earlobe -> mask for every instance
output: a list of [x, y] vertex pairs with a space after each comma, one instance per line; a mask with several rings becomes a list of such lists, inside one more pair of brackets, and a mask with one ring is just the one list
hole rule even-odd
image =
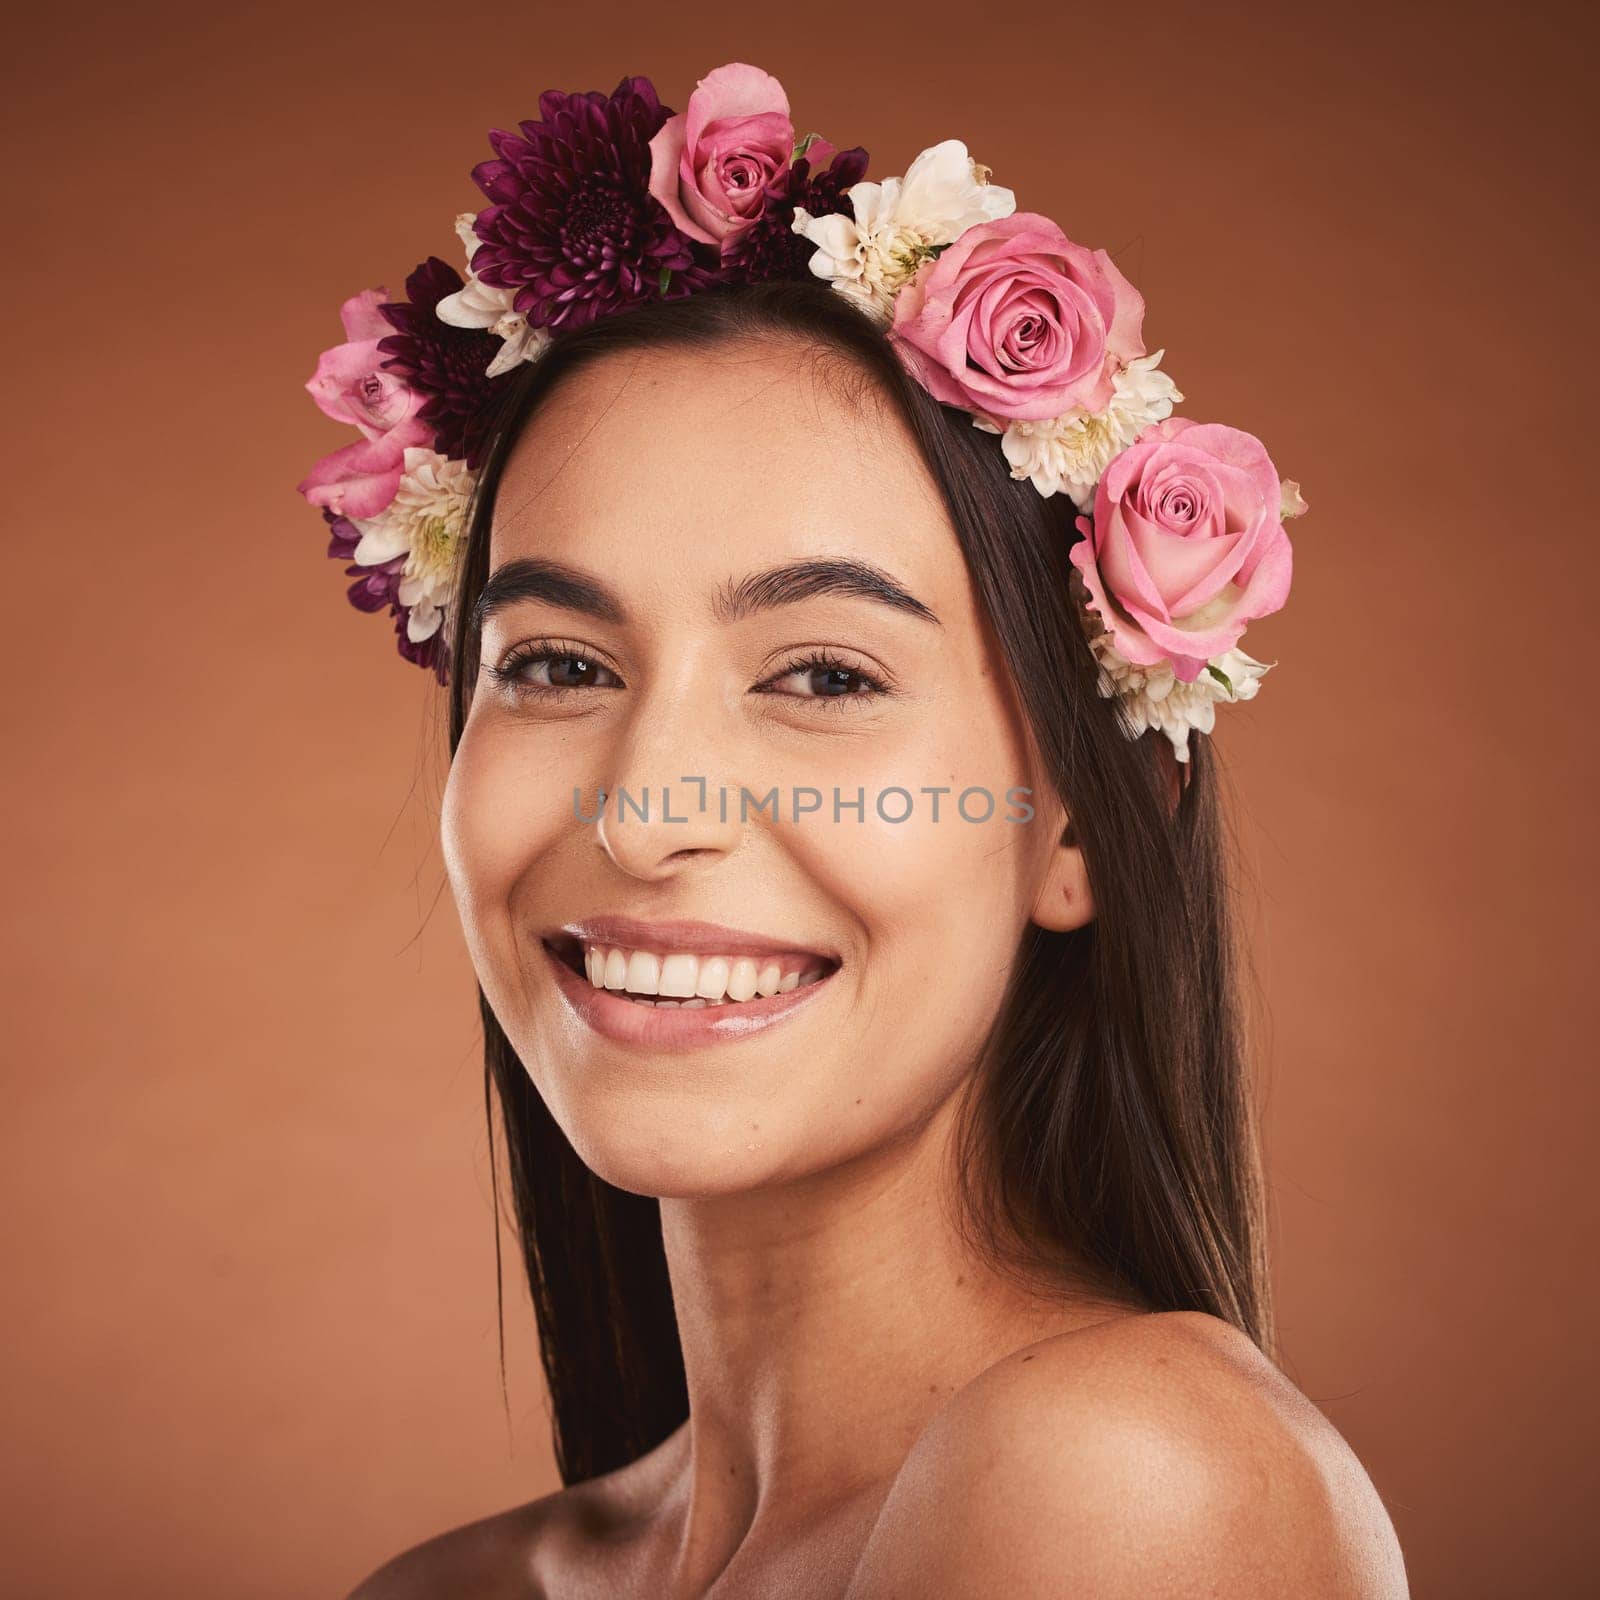
[[1095, 907], [1084, 857], [1072, 824], [1066, 823], [1058, 842], [1052, 850], [1046, 873], [1031, 915], [1032, 922], [1049, 931], [1065, 932], [1081, 927], [1094, 919]]

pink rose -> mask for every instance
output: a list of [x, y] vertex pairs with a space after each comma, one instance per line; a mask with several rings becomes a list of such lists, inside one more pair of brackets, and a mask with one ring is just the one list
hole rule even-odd
[[895, 298], [892, 336], [921, 383], [940, 401], [998, 419], [1045, 420], [1079, 408], [1103, 411], [1113, 398], [1113, 375], [1119, 366], [1146, 353], [1141, 334], [1144, 301], [1103, 250], [1091, 251], [1070, 241], [1055, 223], [1037, 214], [1019, 213], [966, 228], [935, 260], [925, 263]]
[[1077, 519], [1084, 538], [1070, 549], [1070, 558], [1083, 577], [1093, 607], [1112, 634], [1116, 650], [1128, 661], [1145, 666], [1170, 661], [1178, 680], [1193, 682], [1211, 660], [1234, 648], [1248, 623], [1279, 609], [1288, 598], [1293, 554], [1282, 520], [1285, 491], [1263, 445], [1253, 435], [1225, 426], [1171, 418], [1146, 428], [1133, 444], [1113, 459], [1097, 486], [1093, 517]]
[[413, 416], [424, 400], [384, 368], [378, 341], [395, 332], [379, 311], [387, 296], [384, 289], [373, 289], [349, 298], [340, 309], [347, 342], [325, 351], [306, 386], [319, 408], [332, 419], [354, 425], [369, 439], [378, 439]]
[[[768, 186], [789, 169], [795, 141], [787, 96], [777, 79], [752, 66], [733, 62], [709, 72], [691, 95], [686, 112], [671, 117], [651, 140], [650, 192], [666, 209], [675, 225], [688, 236], [703, 243], [720, 244], [750, 227], [764, 212]], [[810, 152], [815, 169], [833, 155], [833, 146], [814, 140]]]
[[[358, 441], [321, 459], [296, 487], [311, 504], [329, 509], [337, 515], [358, 519], [378, 516], [395, 498], [403, 471], [406, 442], [398, 442], [392, 434], [378, 439]], [[425, 433], [409, 439], [412, 445], [428, 443]]]
[[416, 416], [425, 399], [384, 368], [378, 341], [394, 331], [380, 313], [387, 294], [382, 288], [364, 291], [346, 301], [340, 311], [347, 342], [324, 351], [306, 387], [321, 410], [332, 419], [358, 427], [364, 439], [331, 454], [318, 463], [297, 488], [313, 504], [333, 510], [336, 514], [359, 518], [375, 516], [392, 501], [398, 488], [406, 447], [431, 443], [429, 430]]

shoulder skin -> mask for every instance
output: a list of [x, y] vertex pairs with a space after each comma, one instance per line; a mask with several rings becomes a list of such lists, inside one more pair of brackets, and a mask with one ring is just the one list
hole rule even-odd
[[445, 1532], [400, 1553], [369, 1576], [346, 1600], [542, 1600], [547, 1594], [565, 1600], [615, 1600], [626, 1567], [625, 1536], [648, 1512], [669, 1472], [680, 1433], [641, 1459], [611, 1473], [551, 1493], [539, 1499]]
[[534, 1577], [532, 1552], [554, 1495], [526, 1506], [491, 1516], [435, 1536], [391, 1558], [349, 1594], [347, 1600], [530, 1600], [544, 1592]]
[[1400, 1550], [1387, 1513], [1364, 1470], [1334, 1428], [1244, 1335], [1216, 1319], [1193, 1312], [1131, 1316], [1043, 1341], [1002, 1360], [959, 1393], [913, 1446], [870, 1536], [846, 1600], [911, 1600], [936, 1593], [944, 1600], [1023, 1600], [1070, 1595], [1076, 1600], [1143, 1600], [1199, 1596], [1244, 1600], [1404, 1600], [1408, 1592]]

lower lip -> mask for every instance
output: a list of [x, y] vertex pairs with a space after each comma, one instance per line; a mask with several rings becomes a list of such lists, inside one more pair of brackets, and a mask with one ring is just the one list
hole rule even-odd
[[576, 973], [548, 947], [542, 945], [565, 1001], [588, 1026], [614, 1042], [660, 1050], [688, 1049], [743, 1039], [796, 1015], [826, 989], [834, 972], [814, 983], [770, 996], [694, 1009], [648, 1007], [619, 997], [618, 993], [593, 986], [586, 977]]

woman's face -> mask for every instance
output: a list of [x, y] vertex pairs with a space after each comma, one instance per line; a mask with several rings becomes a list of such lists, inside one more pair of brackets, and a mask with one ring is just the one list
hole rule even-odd
[[703, 350], [612, 354], [564, 383], [527, 426], [498, 492], [476, 689], [445, 795], [446, 859], [479, 979], [511, 1043], [579, 1155], [613, 1185], [659, 1196], [721, 1195], [837, 1166], [927, 1122], [972, 1071], [1061, 828], [1060, 809], [1037, 786], [1021, 721], [936, 488], [902, 423], [851, 374], [795, 345], [749, 341]]

